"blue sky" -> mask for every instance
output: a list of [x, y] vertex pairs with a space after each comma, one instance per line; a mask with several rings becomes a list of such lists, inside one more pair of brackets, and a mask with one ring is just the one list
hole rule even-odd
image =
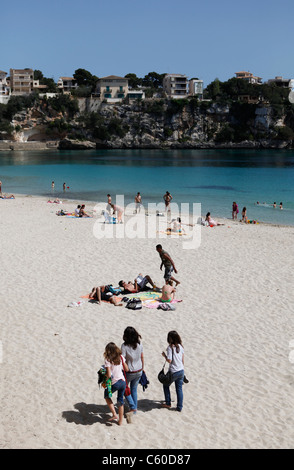
[[280, 0], [276, 2], [261, 0], [248, 0], [241, 2], [237, 0], [212, 0], [208, 2], [193, 0], [149, 0], [144, 2], [139, 0], [112, 1], [90, 0], [52, 0], [47, 3], [37, 0], [7, 2], [2, 10], [0, 36], [1, 40], [0, 69], [9, 73], [10, 68], [31, 68], [41, 70], [45, 76], [58, 80], [59, 76], [72, 76], [76, 68], [83, 68], [100, 77], [112, 74], [123, 76], [128, 73], [134, 73], [139, 77], [143, 77], [150, 72], [187, 74], [188, 78], [197, 77], [203, 79], [205, 86], [217, 77], [222, 81], [229, 80], [237, 71], [246, 70], [267, 80], [281, 74], [284, 78], [294, 78], [293, 44], [294, 40], [294, 0]]

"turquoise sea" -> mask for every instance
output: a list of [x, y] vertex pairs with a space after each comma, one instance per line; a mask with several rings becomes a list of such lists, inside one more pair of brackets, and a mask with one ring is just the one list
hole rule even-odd
[[[247, 206], [247, 214], [250, 219], [277, 224], [294, 225], [294, 150], [288, 150], [141, 150], [49, 151], [18, 151], [0, 152], [0, 177], [3, 193], [29, 194], [78, 200], [80, 202], [92, 201], [99, 202], [106, 200], [107, 193], [111, 194], [114, 200], [116, 194], [124, 194], [125, 203], [133, 202], [135, 194], [140, 190], [145, 206], [149, 202], [163, 202], [162, 196], [167, 190], [173, 195], [173, 202], [179, 203], [194, 203], [201, 203], [203, 216], [209, 210], [212, 216], [231, 218], [232, 201], [238, 202], [240, 214], [243, 206]], [[283, 202], [283, 210], [272, 208], [273, 202]], [[64, 181], [69, 188], [64, 195], [62, 188]], [[55, 180], [55, 190], [52, 194], [51, 181]], [[256, 205], [257, 201], [266, 205]]]

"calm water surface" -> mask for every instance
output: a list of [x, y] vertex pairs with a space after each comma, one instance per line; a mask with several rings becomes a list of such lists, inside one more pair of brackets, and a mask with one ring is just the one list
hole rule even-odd
[[[106, 194], [110, 193], [113, 197], [117, 194], [124, 194], [126, 203], [133, 202], [135, 194], [140, 190], [144, 203], [153, 202], [162, 202], [162, 196], [167, 191], [171, 192], [175, 203], [201, 203], [203, 216], [209, 210], [213, 216], [230, 217], [232, 202], [237, 201], [241, 213], [243, 205], [247, 207], [248, 218], [273, 223], [294, 225], [294, 150], [176, 150], [172, 151], [150, 150], [110, 150], [88, 151], [20, 151], [0, 152], [0, 177], [3, 193], [29, 194], [63, 198], [97, 202], [106, 200]], [[283, 203], [283, 211], [271, 207], [274, 201]], [[62, 189], [64, 181], [69, 188], [64, 196]], [[56, 181], [54, 195], [51, 189], [52, 180]], [[267, 204], [257, 206], [256, 201]]]

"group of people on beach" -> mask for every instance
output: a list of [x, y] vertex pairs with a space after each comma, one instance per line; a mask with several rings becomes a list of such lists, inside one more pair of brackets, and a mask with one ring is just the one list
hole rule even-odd
[[[103, 301], [109, 302], [115, 306], [122, 306], [122, 298], [119, 296], [128, 294], [141, 292], [147, 290], [154, 290], [158, 291], [158, 289], [149, 275], [142, 275], [141, 273], [132, 281], [128, 281], [120, 280], [118, 283], [118, 287], [115, 287], [111, 284], [98, 286], [94, 286], [89, 294], [89, 298], [95, 301], [99, 304]], [[156, 248], [161, 260], [160, 271], [164, 266], [164, 275], [165, 285], [159, 290], [161, 293], [160, 302], [172, 302], [176, 292], [176, 288], [181, 282], [173, 277], [173, 273], [177, 274], [177, 270], [174, 262], [168, 252], [164, 250], [161, 244], [157, 244]], [[147, 287], [149, 283], [151, 287]]]
[[[124, 212], [124, 208], [112, 202], [112, 198], [110, 194], [107, 194], [107, 201], [106, 210], [110, 217], [111, 216], [115, 216], [117, 217], [117, 221], [118, 223], [122, 223], [122, 217]], [[140, 213], [143, 206], [141, 193], [139, 192], [138, 191], [134, 198], [135, 207], [134, 211], [134, 214]], [[167, 191], [163, 197], [165, 205], [165, 211], [169, 213], [170, 211], [170, 203], [172, 199], [172, 195]]]
[[[126, 400], [129, 410], [126, 416], [128, 423], [132, 422], [132, 416], [136, 414], [138, 407], [138, 396], [137, 389], [140, 382], [143, 386], [147, 386], [149, 382], [145, 373], [145, 367], [143, 349], [141, 341], [141, 336], [134, 327], [129, 326], [124, 330], [123, 337], [123, 342], [120, 349], [114, 342], [108, 343], [105, 348], [104, 355], [104, 366], [106, 370], [106, 378], [111, 380], [111, 387], [105, 387], [104, 397], [112, 415], [108, 421], [116, 421], [119, 425], [123, 425], [124, 411], [124, 398]], [[173, 382], [175, 384], [177, 400], [176, 410], [181, 412], [183, 407], [183, 392], [182, 387], [184, 382], [188, 383], [184, 370], [184, 350], [181, 338], [177, 331], [173, 330], [168, 332], [167, 339], [168, 345], [167, 350], [162, 352], [162, 355], [168, 364], [171, 374], [171, 384], [163, 386], [163, 390], [165, 402], [161, 407], [171, 408], [171, 397], [170, 386]], [[111, 396], [117, 391], [117, 398], [118, 416]], [[130, 389], [126, 395], [126, 388]], [[144, 374], [144, 382], [141, 380]]]
[[[237, 220], [238, 215], [239, 211], [238, 204], [234, 201], [232, 205], [232, 218], [233, 220]], [[247, 223], [248, 219], [247, 214], [247, 209], [245, 205], [242, 210], [241, 215], [242, 217], [240, 221], [243, 222]]]
[[[106, 345], [104, 354], [106, 374], [106, 378], [111, 380], [110, 386], [105, 388], [104, 395], [106, 402], [112, 414], [111, 421], [117, 421], [120, 426], [123, 422], [124, 412], [124, 396], [129, 408], [126, 419], [131, 423], [131, 416], [137, 412], [138, 404], [137, 388], [143, 374], [145, 374], [145, 382], [147, 378], [144, 369], [144, 361], [143, 348], [141, 342], [141, 335], [132, 327], [127, 327], [124, 332], [122, 345], [120, 349], [115, 343], [111, 342]], [[168, 364], [171, 375], [171, 384], [163, 386], [165, 402], [162, 406], [171, 409], [171, 398], [170, 385], [175, 383], [177, 399], [176, 410], [181, 411], [183, 407], [183, 394], [182, 387], [185, 378], [184, 371], [184, 351], [181, 338], [176, 331], [170, 331], [167, 336], [168, 346], [167, 351], [162, 353]], [[105, 286], [94, 287], [88, 297], [98, 301], [105, 300], [117, 305], [122, 305], [121, 299], [117, 294], [123, 294], [134, 293], [149, 289], [148, 284], [152, 290], [158, 291], [155, 284], [149, 275], [140, 274], [133, 282], [119, 281], [117, 289], [112, 286]], [[161, 260], [160, 269], [164, 268], [164, 275], [165, 283], [161, 290], [160, 302], [172, 302], [176, 291], [173, 282], [177, 287], [181, 282], [173, 277], [173, 273], [178, 274], [174, 262], [170, 255], [163, 248], [159, 243], [156, 248]], [[117, 391], [118, 416], [111, 397]], [[125, 391], [129, 384], [130, 395], [125, 395]]]

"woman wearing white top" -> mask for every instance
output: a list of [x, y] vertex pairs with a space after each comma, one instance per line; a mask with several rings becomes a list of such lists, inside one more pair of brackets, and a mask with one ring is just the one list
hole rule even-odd
[[[172, 374], [172, 382], [175, 382], [175, 385], [177, 397], [177, 411], [181, 412], [183, 407], [183, 394], [182, 387], [184, 379], [184, 349], [182, 345], [182, 341], [179, 335], [176, 331], [170, 331], [167, 337], [167, 341], [169, 345], [167, 349], [167, 353], [163, 352], [162, 351], [162, 355], [170, 365], [169, 368]], [[171, 408], [171, 399], [170, 390], [169, 386], [164, 385], [163, 387], [165, 398], [165, 402], [162, 406], [167, 408]]]
[[122, 354], [124, 357], [128, 366], [128, 372], [126, 375], [131, 391], [131, 395], [126, 397], [131, 411], [136, 413], [137, 407], [137, 389], [144, 367], [143, 345], [140, 342], [141, 337], [139, 333], [134, 328], [129, 326], [125, 329], [123, 337], [124, 342], [121, 347]]

